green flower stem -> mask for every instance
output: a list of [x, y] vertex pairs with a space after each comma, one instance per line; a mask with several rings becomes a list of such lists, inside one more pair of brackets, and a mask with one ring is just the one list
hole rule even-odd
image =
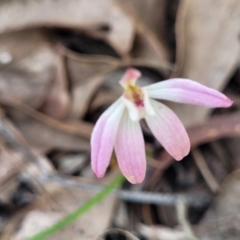
[[83, 205], [81, 206], [72, 213], [68, 215], [63, 219], [58, 222], [51, 227], [31, 237], [26, 239], [27, 240], [42, 240], [60, 230], [74, 221], [84, 213], [89, 210], [95, 205], [103, 199], [113, 190], [119, 186], [126, 179], [121, 175], [119, 175], [107, 186], [100, 192], [88, 201]]

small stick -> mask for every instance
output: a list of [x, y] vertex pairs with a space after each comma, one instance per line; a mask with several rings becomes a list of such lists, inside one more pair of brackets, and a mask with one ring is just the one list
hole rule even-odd
[[[201, 208], [211, 203], [211, 197], [207, 194], [203, 192], [196, 194], [181, 194], [163, 193], [159, 193], [139, 191], [134, 191], [122, 190], [118, 189], [118, 190], [113, 191], [113, 194], [123, 200], [130, 202], [146, 203], [153, 204], [170, 206], [175, 205], [178, 201], [178, 199], [183, 197], [186, 198], [187, 204], [192, 207]], [[22, 181], [34, 181], [40, 184], [43, 184], [49, 182], [54, 182], [70, 188], [74, 188], [85, 189], [92, 192], [96, 193], [101, 191], [105, 186], [81, 182], [79, 182], [65, 178], [60, 176], [54, 175], [43, 176], [39, 178], [34, 178], [25, 174], [20, 176]]]
[[213, 193], [217, 193], [219, 191], [220, 187], [218, 183], [214, 177], [209, 169], [207, 164], [203, 156], [199, 150], [198, 149], [194, 149], [193, 151], [192, 149], [192, 154], [197, 165], [201, 173], [209, 187]]
[[185, 234], [186, 234], [187, 238], [186, 240], [198, 240], [198, 239], [195, 235], [190, 224], [187, 219], [186, 213], [187, 207], [187, 203], [185, 198], [178, 198], [178, 201], [176, 205], [177, 214], [179, 223], [182, 227]]

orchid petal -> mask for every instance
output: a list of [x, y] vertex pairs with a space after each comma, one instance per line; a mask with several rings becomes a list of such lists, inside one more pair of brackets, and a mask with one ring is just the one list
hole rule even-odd
[[208, 107], [227, 107], [231, 106], [233, 102], [227, 97], [223, 94], [216, 90], [209, 88], [189, 79], [169, 79], [171, 80], [164, 81], [154, 84], [150, 85], [144, 88], [148, 91], [149, 97], [157, 99], [161, 99], [166, 100], [183, 103], [191, 104], [200, 105]]
[[165, 105], [154, 100], [151, 100], [151, 103], [154, 109], [156, 114], [152, 116], [146, 115], [146, 121], [153, 134], [171, 156], [172, 155], [176, 160], [180, 160], [188, 154], [190, 150], [190, 142], [188, 136], [184, 127], [179, 119], [172, 110], [171, 110]]
[[127, 111], [125, 111], [122, 118], [118, 131], [115, 144], [115, 150], [118, 161], [119, 166], [123, 174], [132, 184], [141, 183], [145, 177], [146, 167], [146, 163], [145, 150], [144, 141], [139, 121], [132, 121], [128, 116]]
[[131, 83], [134, 84], [139, 77], [141, 76], [141, 72], [136, 69], [132, 68], [128, 68], [125, 73], [121, 80], [119, 82], [124, 88], [127, 84]]
[[117, 132], [120, 121], [125, 108], [121, 98], [120, 98], [107, 109], [101, 116], [98, 120], [96, 124], [92, 133], [91, 140], [91, 165], [94, 172], [99, 179], [104, 176], [106, 169], [109, 164]]

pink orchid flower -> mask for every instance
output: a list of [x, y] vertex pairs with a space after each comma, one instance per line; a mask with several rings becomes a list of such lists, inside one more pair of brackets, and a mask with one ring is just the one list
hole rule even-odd
[[146, 161], [144, 140], [140, 124], [140, 119], [145, 119], [152, 133], [166, 150], [175, 160], [180, 160], [188, 154], [190, 150], [190, 142], [188, 136], [184, 127], [179, 119], [171, 109], [154, 99], [167, 100], [182, 103], [200, 105], [213, 108], [218, 107], [228, 107], [232, 105], [232, 101], [223, 94], [215, 90], [188, 79], [183, 79], [177, 78], [159, 82], [145, 87], [140, 87], [135, 85], [136, 81], [141, 75], [139, 71], [133, 68], [129, 68], [119, 83], [123, 87], [124, 91], [123, 95], [104, 112], [98, 120], [93, 131], [91, 139], [91, 146], [92, 150], [91, 161], [92, 169], [98, 178], [102, 178], [109, 164], [113, 149], [114, 148], [120, 169], [125, 177], [133, 184], [141, 183], [145, 177], [146, 167]]

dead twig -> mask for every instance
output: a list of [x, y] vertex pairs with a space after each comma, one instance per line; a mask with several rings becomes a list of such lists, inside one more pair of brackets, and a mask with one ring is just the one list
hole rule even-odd
[[181, 69], [182, 71], [185, 55], [184, 57], [185, 51], [185, 34], [184, 36], [185, 28], [185, 23], [184, 25], [185, 17], [187, 12], [187, 8], [189, 3], [189, 0], [184, 0], [179, 3], [179, 5], [177, 14], [176, 25], [175, 23], [176, 41], [177, 46], [176, 51], [176, 59], [177, 64], [175, 64], [174, 68], [171, 75], [172, 79], [174, 77], [179, 77], [181, 73]]
[[18, 132], [18, 131], [14, 129], [12, 125], [11, 126], [9, 122], [0, 117], [0, 133], [6, 141], [12, 144], [15, 148], [19, 150], [20, 153], [24, 155], [26, 159], [33, 162], [37, 165], [39, 169], [43, 174], [47, 175], [47, 171], [46, 170], [38, 160], [38, 159], [35, 155], [30, 149], [30, 148], [27, 143], [24, 139]]
[[[176, 204], [179, 198], [185, 197], [189, 206], [198, 207], [202, 208], [204, 206], [208, 205], [211, 201], [211, 197], [207, 194], [203, 192], [196, 194], [181, 194], [161, 193], [145, 192], [121, 190], [114, 190], [113, 194], [124, 200], [129, 202], [133, 202], [153, 204], [171, 206]], [[100, 191], [105, 187], [101, 185], [91, 184], [84, 182], [79, 182], [69, 179], [56, 175], [52, 175], [44, 176], [40, 178], [33, 178], [28, 175], [22, 175], [20, 180], [27, 181], [35, 181], [41, 184], [49, 182], [54, 182], [70, 188], [79, 188], [94, 192], [95, 193]]]
[[198, 149], [194, 149], [193, 151], [192, 149], [192, 154], [195, 161], [199, 169], [207, 184], [213, 193], [217, 193], [219, 191], [220, 187], [218, 183], [214, 177], [209, 169], [209, 168], [203, 156], [199, 150]]
[[186, 212], [187, 208], [187, 204], [186, 199], [182, 198], [178, 198], [178, 203], [177, 201], [176, 208], [177, 212], [178, 220], [183, 229], [184, 233], [185, 233], [187, 238], [186, 240], [198, 240], [194, 234], [194, 233], [190, 224], [187, 219]]
[[138, 238], [130, 232], [128, 232], [128, 231], [117, 228], [111, 228], [113, 229], [108, 229], [104, 234], [97, 239], [98, 240], [104, 240], [106, 239], [106, 235], [110, 235], [111, 237], [111, 235], [115, 236], [118, 233], [122, 233], [120, 234], [124, 235], [127, 240], [139, 240], [139, 238]]
[[166, 71], [170, 71], [174, 68], [172, 63], [163, 63], [159, 61], [140, 58], [131, 58], [121, 59], [109, 56], [100, 55], [96, 55], [92, 56], [90, 55], [77, 53], [71, 50], [66, 48], [62, 45], [58, 45], [63, 49], [62, 54], [66, 57], [67, 57], [76, 61], [87, 63], [94, 63], [109, 64], [110, 66], [114, 66], [117, 68], [132, 66], [141, 67], [147, 67], [165, 70]]
[[164, 65], [167, 66], [172, 65], [163, 60], [163, 55], [162, 53], [164, 48], [160, 43], [154, 32], [149, 29], [146, 25], [134, 11], [129, 7], [122, 1], [115, 0], [115, 2], [132, 20], [136, 28], [136, 30], [144, 36], [156, 52], [156, 53], [161, 61], [163, 62], [164, 61]]
[[59, 121], [47, 116], [47, 115], [41, 113], [27, 105], [21, 102], [16, 100], [8, 99], [1, 97], [0, 98], [0, 104], [5, 106], [10, 107], [22, 112], [27, 115], [38, 121], [47, 125], [54, 129], [70, 134], [83, 137], [90, 139], [91, 134], [93, 126], [90, 124], [79, 120], [79, 126], [81, 125], [81, 127], [77, 127], [74, 126], [70, 124]]

